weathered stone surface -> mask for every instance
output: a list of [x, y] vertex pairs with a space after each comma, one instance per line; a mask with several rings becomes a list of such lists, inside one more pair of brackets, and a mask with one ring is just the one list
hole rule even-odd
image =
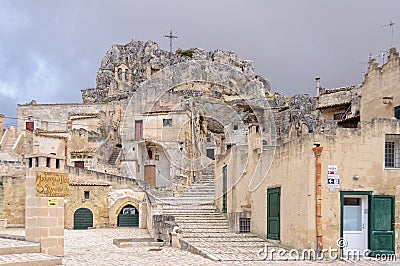
[[83, 103], [100, 102], [124, 99], [129, 97], [133, 92], [137, 90], [141, 83], [160, 70], [172, 65], [191, 60], [206, 60], [226, 64], [242, 72], [247, 76], [263, 87], [265, 91], [270, 91], [270, 86], [269, 81], [260, 76], [255, 76], [253, 62], [248, 60], [242, 60], [233, 52], [218, 50], [207, 52], [199, 48], [190, 49], [191, 56], [183, 55], [181, 50], [176, 53], [170, 53], [160, 48], [157, 43], [150, 41], [145, 42], [132, 39], [129, 43], [122, 45], [115, 44], [107, 52], [101, 63], [96, 79], [96, 88], [91, 88], [82, 90]]

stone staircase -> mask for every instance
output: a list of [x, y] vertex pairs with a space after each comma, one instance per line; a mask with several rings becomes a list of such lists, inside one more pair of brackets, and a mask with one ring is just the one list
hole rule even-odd
[[14, 145], [17, 139], [17, 137], [15, 136], [9, 136], [6, 140], [4, 144], [2, 145], [1, 150], [2, 151], [7, 152], [11, 152]]
[[117, 162], [119, 156], [121, 152], [121, 148], [119, 148], [115, 147], [109, 159], [108, 163], [111, 165], [115, 166]]
[[201, 255], [215, 261], [249, 261], [264, 260], [257, 255], [259, 251], [264, 249], [266, 244], [271, 248], [276, 246], [250, 233], [242, 234], [238, 234], [232, 233], [225, 215], [220, 213], [214, 204], [214, 170], [213, 165], [202, 171], [202, 179], [196, 182], [185, 190], [183, 196], [179, 197], [172, 197], [160, 199], [163, 203], [161, 212], [165, 215], [170, 215], [175, 217], [175, 221], [179, 226], [180, 232], [180, 242], [182, 250], [187, 250], [193, 253]]
[[5, 236], [1, 236], [0, 241], [0, 265], [7, 265], [20, 266], [24, 265], [37, 266], [45, 266], [62, 265], [62, 258], [48, 255], [40, 253], [40, 244], [32, 242], [20, 240], [24, 237], [19, 238], [14, 236], [6, 238], [2, 238]]
[[8, 134], [6, 139], [4, 143], [1, 145], [0, 150], [0, 160], [7, 161], [16, 161], [16, 157], [15, 159], [13, 155], [12, 157], [12, 149], [14, 145], [17, 140], [17, 136], [14, 136], [10, 134]]

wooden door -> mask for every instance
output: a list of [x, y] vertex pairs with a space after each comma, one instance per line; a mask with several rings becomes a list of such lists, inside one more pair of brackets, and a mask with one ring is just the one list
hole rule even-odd
[[84, 169], [84, 161], [75, 161], [74, 163], [76, 168], [79, 168]]
[[394, 196], [380, 195], [375, 195], [371, 197], [370, 206], [371, 204], [370, 213], [370, 232], [369, 239], [371, 254], [369, 255], [373, 256], [387, 254], [394, 254], [395, 242], [394, 225], [395, 221], [394, 204]]
[[156, 187], [156, 166], [154, 165], [148, 165], [144, 166], [144, 181], [149, 183], [151, 188]]
[[88, 229], [89, 227], [93, 227], [93, 214], [90, 209], [85, 208], [81, 208], [77, 210], [76, 210], [74, 214], [74, 228], [75, 230], [84, 229]]
[[223, 168], [223, 189], [222, 193], [223, 193], [222, 211], [223, 213], [227, 213], [227, 168], [225, 165]]
[[267, 190], [267, 238], [270, 239], [276, 240], [280, 240], [280, 188], [273, 188]]

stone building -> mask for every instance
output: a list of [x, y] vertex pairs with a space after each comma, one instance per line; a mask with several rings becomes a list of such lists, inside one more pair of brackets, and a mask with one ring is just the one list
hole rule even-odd
[[[297, 134], [286, 134], [277, 126], [278, 141], [271, 164], [269, 149], [260, 145], [261, 132], [255, 125], [250, 131], [248, 145], [231, 149], [216, 161], [216, 203], [219, 209], [227, 214], [232, 230], [238, 231], [246, 220], [250, 220], [250, 231], [296, 249], [313, 249], [318, 252], [324, 249], [339, 249], [345, 255], [356, 250], [360, 255], [395, 254], [400, 250], [399, 233], [399, 202], [397, 198], [399, 191], [398, 141], [400, 132], [398, 93], [397, 89], [400, 84], [397, 73], [400, 69], [399, 56], [395, 48], [391, 48], [387, 64], [378, 66], [375, 60], [371, 60], [365, 79], [361, 85], [332, 89], [322, 89], [318, 78], [316, 102], [311, 102], [304, 108], [311, 111], [302, 113], [298, 120], [305, 121], [308, 116], [307, 130], [302, 130], [302, 126], [297, 125]], [[274, 113], [277, 125], [282, 120], [280, 113], [296, 108], [290, 104], [285, 110], [279, 109]], [[291, 120], [288, 124], [296, 128], [296, 120]], [[252, 186], [252, 180], [260, 180], [258, 186]], [[338, 239], [343, 239], [344, 246], [338, 247]]]
[[[133, 40], [125, 45], [113, 45], [102, 60], [96, 79], [96, 87], [82, 90], [82, 103], [39, 104], [35, 101], [18, 105], [18, 127], [6, 129], [0, 141], [0, 176], [3, 180], [0, 190], [4, 200], [0, 203], [0, 218], [3, 224], [24, 224], [24, 189], [11, 191], [11, 187], [24, 187], [24, 173], [40, 166], [69, 174], [69, 195], [64, 201], [65, 227], [79, 229], [108, 226], [136, 226], [149, 229], [153, 237], [172, 242], [173, 227], [180, 226], [184, 229], [179, 242], [182, 247], [205, 254], [192, 240], [208, 234], [204, 241], [212, 241], [208, 230], [215, 225], [214, 237], [225, 237], [226, 230], [236, 233], [251, 233], [297, 249], [335, 247], [338, 238], [344, 238], [349, 245], [343, 249], [370, 249], [374, 253], [393, 253], [399, 250], [398, 205], [394, 198], [398, 193], [398, 146], [400, 138], [398, 92], [397, 74], [400, 67], [398, 54], [393, 47], [386, 64], [379, 66], [372, 59], [363, 84], [327, 90], [321, 87], [320, 78], [316, 79], [317, 97], [301, 94], [290, 97], [271, 92], [268, 80], [255, 74], [252, 61], [242, 60], [234, 53], [218, 50], [207, 52], [197, 48], [173, 53], [161, 50], [156, 43]], [[185, 218], [210, 221], [194, 233]], [[229, 229], [219, 223], [221, 219], [229, 221]], [[235, 233], [227, 238], [238, 237]]]

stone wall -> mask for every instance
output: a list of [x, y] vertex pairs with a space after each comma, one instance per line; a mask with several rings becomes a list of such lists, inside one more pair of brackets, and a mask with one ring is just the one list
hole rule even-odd
[[0, 219], [4, 219], [8, 226], [14, 226], [16, 225], [21, 226], [25, 224], [25, 165], [20, 162], [4, 162], [0, 161]]
[[[64, 224], [66, 228], [73, 228], [74, 222], [74, 214], [77, 209], [82, 208], [87, 208], [92, 211], [93, 215], [93, 227], [104, 227], [109, 225], [108, 205], [107, 201], [107, 197], [110, 190], [110, 185], [105, 184], [103, 185], [99, 185], [93, 184], [85, 185], [85, 183], [71, 183], [69, 187], [70, 192], [70, 196], [66, 198], [67, 200], [65, 206], [65, 217]], [[84, 195], [85, 191], [89, 192], [89, 199], [85, 199]]]
[[[69, 124], [70, 114], [89, 113], [98, 113], [101, 111], [105, 111], [107, 105], [103, 103], [89, 104], [74, 103], [62, 104], [37, 104], [33, 101], [28, 104], [19, 104], [17, 109], [18, 111], [18, 122], [17, 127], [18, 131], [25, 129], [25, 124], [28, 120], [34, 122], [35, 130], [37, 128], [49, 131], [62, 130], [66, 130], [69, 128]], [[47, 129], [44, 128], [46, 125]]]
[[[361, 113], [361, 121], [369, 121], [374, 118], [390, 118], [394, 116], [394, 107], [399, 106], [400, 104], [400, 92], [398, 88], [399, 84], [399, 79], [398, 74], [400, 70], [400, 64], [399, 55], [395, 48], [391, 48], [387, 63], [386, 63], [380, 68], [374, 58], [371, 60], [368, 68], [368, 72], [365, 76], [364, 82], [362, 86]], [[385, 104], [383, 100], [384, 97], [390, 97]]]
[[312, 149], [313, 147], [313, 140], [312, 135], [308, 134], [281, 145], [276, 148], [271, 168], [265, 167], [262, 172], [253, 170], [255, 178], [261, 175], [262, 184], [251, 193], [251, 231], [263, 237], [267, 236], [267, 190], [271, 188], [281, 187], [280, 218], [280, 239], [281, 243], [287, 246], [298, 248], [314, 248], [316, 242], [315, 238], [316, 234], [315, 229], [315, 185], [314, 162]]
[[21, 174], [17, 176], [0, 176], [0, 219], [4, 219], [6, 222], [8, 227], [19, 226], [23, 226], [25, 223], [25, 175]]
[[[400, 233], [400, 202], [397, 198], [400, 187], [399, 183], [400, 169], [384, 167], [384, 160], [385, 134], [400, 134], [400, 123], [398, 120], [386, 119], [375, 119], [370, 122], [362, 122], [361, 129], [350, 129], [338, 128], [334, 137], [320, 135], [316, 138], [324, 149], [322, 153], [322, 190], [323, 196], [322, 207], [322, 211], [324, 242], [326, 246], [335, 246], [337, 240], [340, 236], [340, 193], [336, 188], [335, 192], [330, 192], [327, 186], [327, 169], [328, 165], [337, 165], [341, 191], [370, 191], [374, 195], [391, 195], [396, 196], [395, 209], [395, 234], [397, 237]], [[396, 237], [395, 242], [396, 253], [400, 252], [400, 240]], [[359, 179], [353, 179], [355, 175], [359, 176]]]

